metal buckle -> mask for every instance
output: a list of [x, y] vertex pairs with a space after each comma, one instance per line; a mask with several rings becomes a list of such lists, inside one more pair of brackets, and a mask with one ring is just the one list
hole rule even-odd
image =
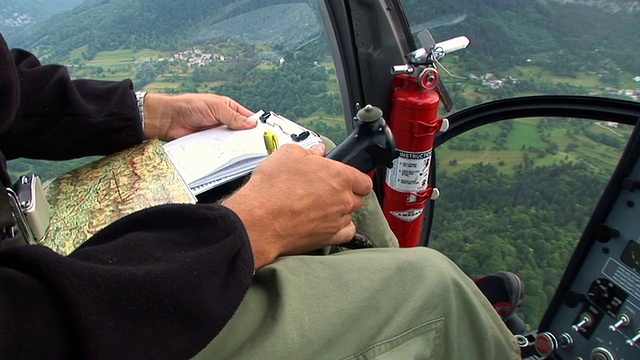
[[7, 238], [13, 238], [21, 235], [25, 243], [32, 245], [38, 243], [24, 215], [17, 195], [14, 190], [10, 188], [6, 188], [7, 198], [9, 199], [9, 203], [13, 217], [15, 220], [15, 225], [4, 229]]

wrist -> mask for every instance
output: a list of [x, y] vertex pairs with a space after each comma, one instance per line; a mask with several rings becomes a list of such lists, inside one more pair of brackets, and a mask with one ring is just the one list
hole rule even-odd
[[250, 201], [244, 201], [241, 199], [236, 199], [232, 196], [220, 202], [220, 205], [224, 206], [233, 211], [240, 219], [248, 236], [254, 260], [254, 266], [256, 270], [273, 262], [280, 254], [278, 247], [278, 242], [270, 239], [269, 230], [264, 221], [265, 217], [262, 217], [251, 204]]
[[163, 118], [162, 111], [163, 113], [164, 102], [165, 96], [163, 95], [152, 93], [148, 93], [144, 96], [143, 107], [140, 114], [144, 114], [144, 124], [143, 131], [145, 138], [151, 139], [156, 138], [166, 140], [166, 129], [163, 129], [161, 118]]

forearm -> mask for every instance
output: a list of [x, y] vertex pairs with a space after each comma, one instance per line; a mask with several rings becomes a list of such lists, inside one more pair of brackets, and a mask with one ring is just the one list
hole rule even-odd
[[36, 57], [23, 50], [11, 50], [20, 81], [20, 103], [18, 111], [8, 132], [0, 136], [0, 143], [7, 158], [25, 157], [58, 160], [90, 155], [104, 155], [126, 148], [142, 141], [143, 137], [142, 128], [131, 81], [113, 82], [86, 80], [71, 80], [65, 67], [57, 65], [41, 65]]

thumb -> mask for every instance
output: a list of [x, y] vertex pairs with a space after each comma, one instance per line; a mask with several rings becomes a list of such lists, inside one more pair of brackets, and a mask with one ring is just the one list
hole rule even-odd
[[219, 121], [223, 124], [234, 130], [241, 130], [253, 128], [256, 126], [257, 122], [256, 118], [251, 118], [243, 115], [239, 113], [227, 106], [223, 105], [219, 112]]
[[326, 148], [325, 144], [321, 143], [319, 143], [310, 148], [309, 150], [313, 152], [315, 155], [324, 156], [326, 155]]

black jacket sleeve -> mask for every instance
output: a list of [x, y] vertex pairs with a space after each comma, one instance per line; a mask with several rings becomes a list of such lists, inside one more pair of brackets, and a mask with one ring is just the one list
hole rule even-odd
[[[16, 246], [0, 250], [0, 359], [186, 359], [192, 357], [217, 335], [236, 310], [248, 288], [253, 274], [253, 258], [246, 232], [239, 218], [227, 208], [214, 205], [165, 205], [134, 213], [110, 225], [95, 235], [67, 258], [41, 246]], [[0, 133], [0, 168], [3, 183], [9, 184], [2, 153], [8, 158], [27, 157], [56, 160], [89, 155], [108, 154], [140, 142], [143, 136], [131, 82], [71, 81], [64, 67], [53, 65], [42, 66], [33, 55], [19, 50], [10, 52], [0, 35]]]
[[37, 246], [22, 246], [0, 251], [0, 353], [3, 359], [69, 359], [76, 358], [99, 359], [186, 359], [193, 356], [214, 338], [234, 313], [250, 284], [254, 268], [252, 254], [244, 227], [235, 214], [226, 208], [215, 205], [168, 205], [148, 209], [123, 218], [92, 237], [89, 241], [66, 258], [46, 248]]
[[29, 52], [13, 49], [11, 53], [18, 76], [19, 88], [19, 107], [8, 131], [0, 136], [1, 150], [8, 159], [20, 157], [55, 160], [60, 160], [92, 155], [106, 155], [141, 142], [143, 138], [141, 123], [131, 80], [115, 82], [88, 80], [71, 80], [65, 67], [58, 65], [41, 65], [38, 59]]

